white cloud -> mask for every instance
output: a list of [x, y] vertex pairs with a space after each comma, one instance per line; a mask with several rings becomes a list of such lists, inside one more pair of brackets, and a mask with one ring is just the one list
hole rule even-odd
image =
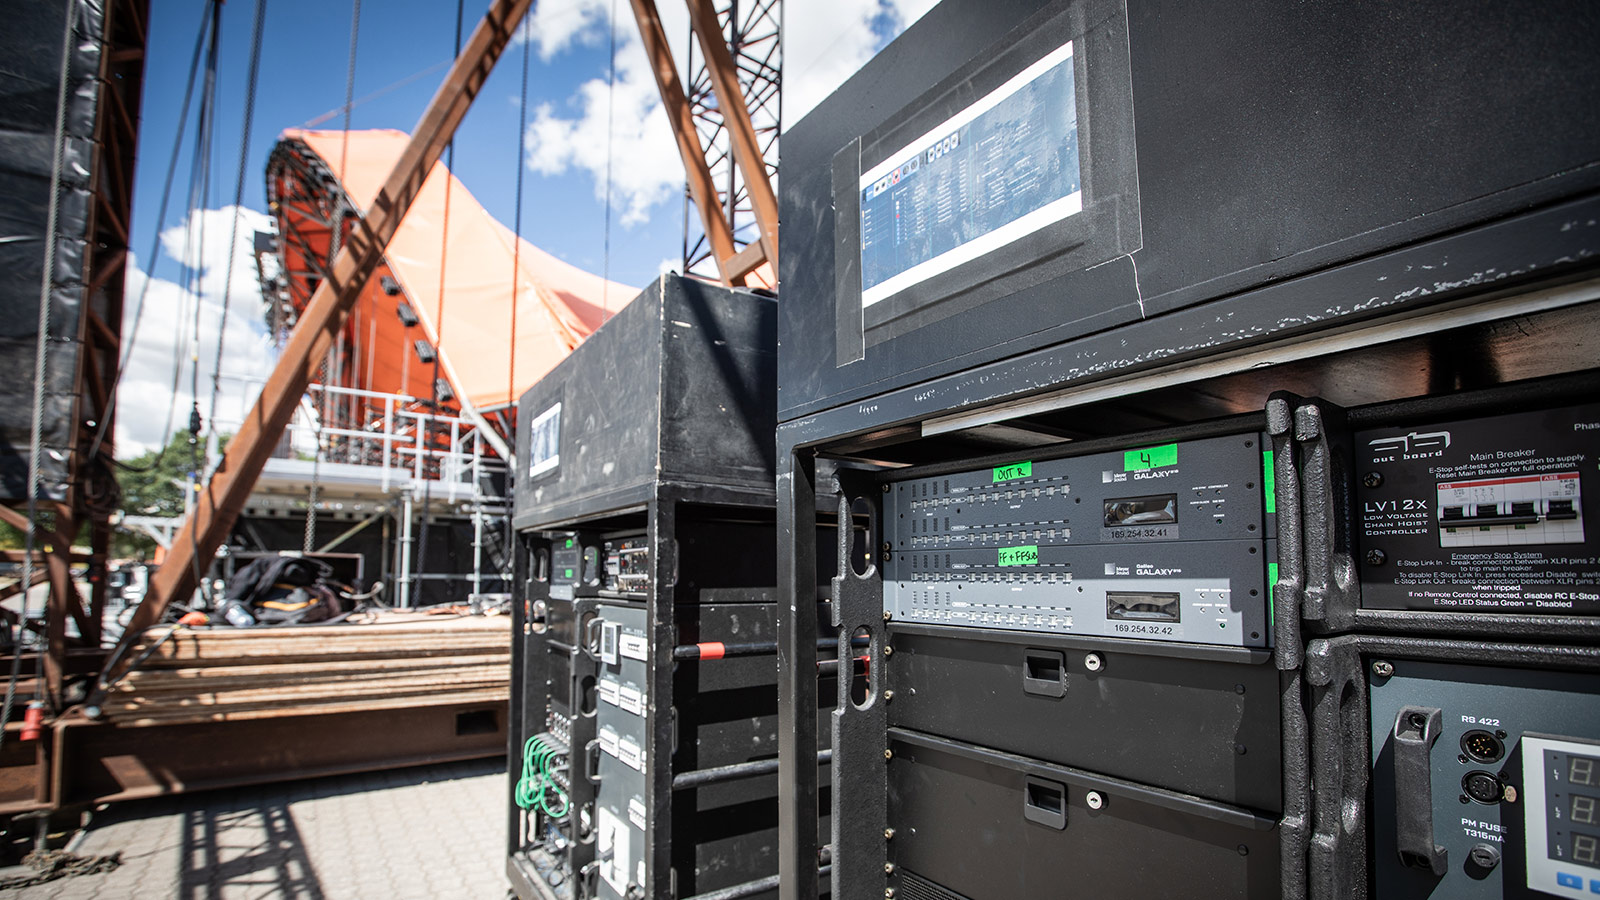
[[786, 11], [784, 58], [785, 89], [783, 111], [787, 126], [799, 120], [871, 59], [886, 42], [881, 35], [897, 36], [936, 4], [938, 0], [808, 0], [803, 7], [795, 3]]
[[548, 62], [557, 54], [575, 44], [584, 45], [597, 44], [606, 38], [605, 26], [612, 0], [558, 0], [554, 2], [536, 3], [525, 20], [525, 28], [516, 35], [519, 40], [533, 39], [542, 61]]
[[592, 79], [580, 86], [568, 105], [579, 111], [576, 118], [563, 117], [551, 104], [539, 105], [525, 135], [529, 167], [544, 175], [558, 175], [574, 169], [588, 172], [592, 180], [596, 199], [604, 201], [607, 183], [607, 147], [612, 161], [609, 173], [612, 207], [619, 212], [621, 225], [632, 226], [648, 220], [651, 208], [682, 191], [683, 168], [647, 59], [636, 31], [624, 39], [619, 27], [619, 42], [614, 91], [604, 77]]
[[[234, 431], [259, 391], [259, 381], [269, 374], [276, 357], [262, 321], [262, 302], [253, 250], [254, 232], [270, 229], [270, 218], [253, 210], [230, 207], [191, 214], [183, 223], [160, 233], [161, 246], [170, 260], [190, 262], [184, 269], [199, 272], [198, 292], [184, 287], [181, 276], [149, 278], [146, 272], [131, 264], [125, 284], [129, 312], [124, 321], [124, 342], [132, 340], [133, 308], [142, 291], [144, 307], [136, 343], [118, 391], [116, 429], [118, 455], [125, 458], [162, 445], [172, 430], [186, 429], [191, 407], [196, 301], [199, 305], [198, 373], [201, 412], [208, 424], [215, 414], [219, 431]], [[216, 410], [210, 409], [211, 375], [216, 355], [234, 213], [238, 213], [238, 239], [232, 248], [233, 266], [227, 300], [229, 309], [221, 371], [226, 376], [242, 376], [255, 382], [223, 377]], [[175, 363], [179, 374], [176, 395], [172, 387]]]
[[[682, 162], [659, 99], [659, 93], [632, 16], [622, 6], [616, 28], [617, 68], [614, 92], [603, 75], [582, 84], [562, 108], [548, 103], [538, 107], [525, 135], [530, 169], [549, 176], [576, 170], [590, 174], [597, 198], [603, 201], [606, 191], [608, 143], [611, 148], [611, 201], [625, 227], [646, 222], [657, 204], [680, 197], [685, 179]], [[785, 14], [783, 111], [786, 126], [799, 119], [864, 64], [883, 45], [882, 34], [896, 35], [930, 8], [937, 0], [805, 0], [792, 4]], [[558, 0], [539, 4], [530, 27], [542, 58], [548, 61], [569, 47], [603, 45], [607, 40], [606, 22], [610, 9], [610, 0]], [[680, 76], [687, 57], [688, 25], [686, 7], [678, 2], [658, 5]]]
[[882, 4], [873, 0], [812, 0], [801, 10], [789, 9], [784, 25], [784, 64], [785, 86], [783, 111], [786, 124], [795, 123], [870, 59], [876, 50], [879, 40], [871, 25], [885, 13]]

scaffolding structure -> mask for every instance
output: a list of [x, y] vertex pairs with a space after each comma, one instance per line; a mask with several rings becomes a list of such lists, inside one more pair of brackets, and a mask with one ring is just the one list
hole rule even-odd
[[[229, 551], [281, 551], [291, 537], [303, 553], [322, 554], [354, 548], [368, 557], [366, 570], [386, 584], [383, 602], [403, 609], [433, 603], [495, 599], [507, 592], [509, 564], [503, 539], [510, 502], [506, 495], [507, 467], [471, 420], [434, 409], [419, 397], [313, 383], [309, 387], [299, 416], [292, 420], [257, 482], [226, 545]], [[360, 425], [341, 415], [321, 418], [320, 410], [347, 411], [357, 409], [369, 411]], [[442, 550], [419, 545], [431, 531], [444, 536]], [[470, 561], [455, 551], [470, 527]]]
[[[782, 0], [723, 0], [715, 9], [756, 139], [769, 184], [775, 181], [778, 169], [778, 140], [781, 132], [782, 58]], [[718, 212], [729, 224], [736, 251], [760, 242], [761, 228], [749, 189], [734, 156], [731, 133], [718, 100], [710, 64], [691, 33], [688, 44], [686, 97], [717, 195]], [[717, 257], [694, 207], [692, 192], [685, 190], [683, 212], [684, 222], [683, 271], [718, 278]]]

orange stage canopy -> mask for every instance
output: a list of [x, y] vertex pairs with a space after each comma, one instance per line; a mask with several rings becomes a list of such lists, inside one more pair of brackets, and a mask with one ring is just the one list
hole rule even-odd
[[[413, 341], [422, 336], [439, 351], [440, 373], [464, 399], [483, 412], [514, 404], [520, 393], [538, 381], [605, 320], [637, 295], [639, 289], [608, 281], [566, 263], [521, 239], [492, 217], [442, 162], [437, 162], [387, 248], [385, 272], [397, 282], [403, 294], [391, 297], [375, 275], [359, 300], [352, 323], [352, 339], [368, 348], [355, 363], [357, 379], [366, 389], [431, 397], [432, 367], [418, 362]], [[396, 130], [340, 131], [287, 130], [279, 140], [306, 144], [335, 176], [352, 204], [367, 209], [410, 138]], [[410, 304], [421, 322], [406, 329], [395, 310], [401, 300]], [[515, 335], [512, 316], [513, 270], [516, 276]]]

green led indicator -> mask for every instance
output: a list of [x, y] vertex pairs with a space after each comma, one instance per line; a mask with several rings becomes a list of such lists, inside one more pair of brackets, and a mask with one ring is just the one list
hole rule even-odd
[[1023, 546], [998, 548], [998, 564], [1003, 567], [1012, 566], [1037, 565], [1039, 561], [1038, 549], [1037, 545], [1027, 545]]
[[1263, 486], [1265, 510], [1266, 514], [1275, 514], [1276, 510], [1275, 493], [1275, 478], [1274, 451], [1266, 449], [1263, 453]]
[[569, 579], [573, 577], [573, 569], [568, 568], [564, 570], [564, 577]]
[[1125, 451], [1124, 456], [1124, 472], [1140, 471], [1176, 465], [1178, 461], [1177, 443]]
[[1030, 460], [993, 468], [993, 484], [1020, 478], [1030, 477], [1032, 473], [1032, 464]]
[[1275, 607], [1274, 598], [1274, 590], [1279, 578], [1279, 568], [1277, 563], [1268, 563], [1268, 583], [1269, 603], [1268, 607], [1269, 623], [1269, 629], [1273, 627]]
[[574, 543], [573, 539], [569, 538], [565, 540], [565, 548], [572, 548]]

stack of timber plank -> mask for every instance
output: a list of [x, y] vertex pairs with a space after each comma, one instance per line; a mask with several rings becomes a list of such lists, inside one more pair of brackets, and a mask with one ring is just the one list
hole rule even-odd
[[[411, 613], [384, 613], [360, 623], [248, 628], [179, 628], [107, 695], [104, 711], [112, 722], [135, 726], [236, 720], [474, 703], [505, 703], [509, 698], [510, 616], [434, 616]], [[167, 634], [171, 625], [149, 629], [133, 652], [134, 659]]]

